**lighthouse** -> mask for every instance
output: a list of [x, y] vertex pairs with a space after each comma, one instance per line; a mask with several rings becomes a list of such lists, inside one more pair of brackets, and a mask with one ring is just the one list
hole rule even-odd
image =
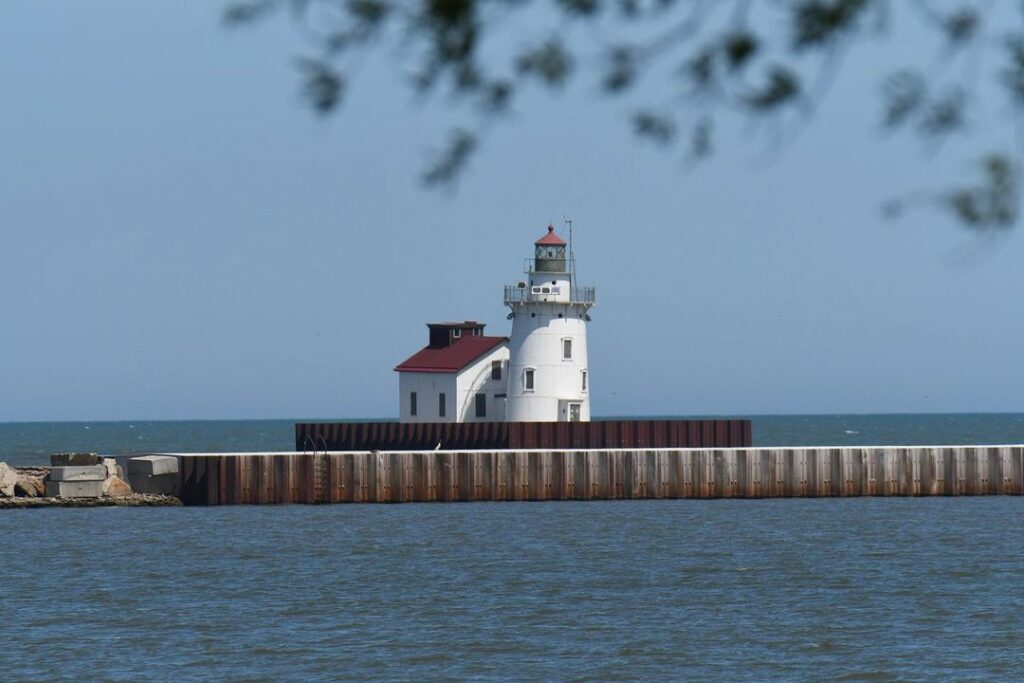
[[587, 332], [588, 311], [595, 303], [594, 287], [578, 287], [575, 281], [575, 265], [571, 247], [548, 226], [547, 233], [536, 241], [533, 258], [527, 260], [525, 271], [526, 279], [505, 288], [504, 302], [511, 310], [512, 329], [509, 341], [509, 366], [505, 415], [506, 421], [590, 421], [590, 380], [588, 367]]

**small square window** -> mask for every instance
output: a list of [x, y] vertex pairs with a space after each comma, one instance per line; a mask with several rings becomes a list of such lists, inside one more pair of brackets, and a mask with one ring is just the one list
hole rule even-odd
[[454, 328], [456, 329], [452, 329], [451, 333], [453, 338], [460, 338], [462, 335], [462, 330], [458, 328]]
[[499, 361], [492, 361], [491, 366], [491, 379], [495, 381], [500, 381], [502, 378], [502, 361], [498, 360]]

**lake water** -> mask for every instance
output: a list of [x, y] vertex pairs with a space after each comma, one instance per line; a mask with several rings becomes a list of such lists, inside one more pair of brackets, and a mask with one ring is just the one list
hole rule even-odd
[[[144, 452], [288, 451], [294, 449], [294, 419], [283, 420], [241, 420], [0, 423], [0, 461], [13, 465], [47, 464], [50, 453], [60, 451], [91, 451], [116, 455]], [[754, 446], [933, 445], [1017, 444], [1024, 443], [1024, 414], [837, 415], [749, 416], [751, 420]]]
[[[194, 508], [117, 508], [8, 511], [0, 514], [2, 596], [0, 610], [4, 680], [321, 680], [344, 679], [829, 680], [1024, 680], [1024, 498], [964, 498], [715, 500]], [[0, 459], [44, 462], [50, 450], [154, 450], [289, 449], [291, 421], [0, 425]], [[754, 419], [757, 443], [951, 443], [1024, 441], [1021, 416], [822, 416]]]

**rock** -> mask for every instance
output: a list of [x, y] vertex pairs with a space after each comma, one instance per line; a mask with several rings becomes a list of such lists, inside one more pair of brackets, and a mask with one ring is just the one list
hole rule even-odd
[[112, 458], [102, 458], [101, 463], [106, 469], [107, 473], [107, 478], [115, 477], [120, 476], [118, 470], [119, 469], [116, 460]]
[[53, 453], [50, 457], [51, 465], [56, 466], [91, 466], [101, 464], [101, 458], [95, 453]]
[[15, 497], [15, 489], [18, 479], [17, 471], [9, 466], [5, 463], [0, 462], [0, 496], [11, 497]]
[[5, 498], [0, 496], [0, 510], [9, 509], [26, 509], [64, 507], [70, 508], [122, 506], [182, 506], [181, 500], [171, 496], [135, 494], [123, 497], [73, 498], [42, 497], [30, 498], [25, 497]]
[[19, 476], [15, 488], [15, 492], [16, 496], [35, 497], [40, 496], [45, 494], [45, 480], [41, 477], [27, 476], [23, 473], [19, 472]]
[[133, 492], [129, 484], [119, 477], [113, 476], [104, 481], [103, 488], [103, 492], [104, 496], [117, 497], [131, 496]]

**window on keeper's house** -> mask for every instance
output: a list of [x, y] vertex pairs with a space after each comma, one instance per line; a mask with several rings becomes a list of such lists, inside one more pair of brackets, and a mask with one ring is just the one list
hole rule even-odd
[[475, 397], [475, 417], [480, 418], [486, 417], [486, 394], [482, 393], [477, 393]]
[[409, 394], [410, 401], [409, 405], [410, 407], [410, 416], [417, 416], [417, 392], [414, 391]]
[[491, 366], [491, 379], [496, 381], [500, 381], [502, 377], [502, 361], [498, 360], [496, 361], [492, 361]]
[[445, 393], [438, 393], [438, 417], [446, 417], [446, 397]]

